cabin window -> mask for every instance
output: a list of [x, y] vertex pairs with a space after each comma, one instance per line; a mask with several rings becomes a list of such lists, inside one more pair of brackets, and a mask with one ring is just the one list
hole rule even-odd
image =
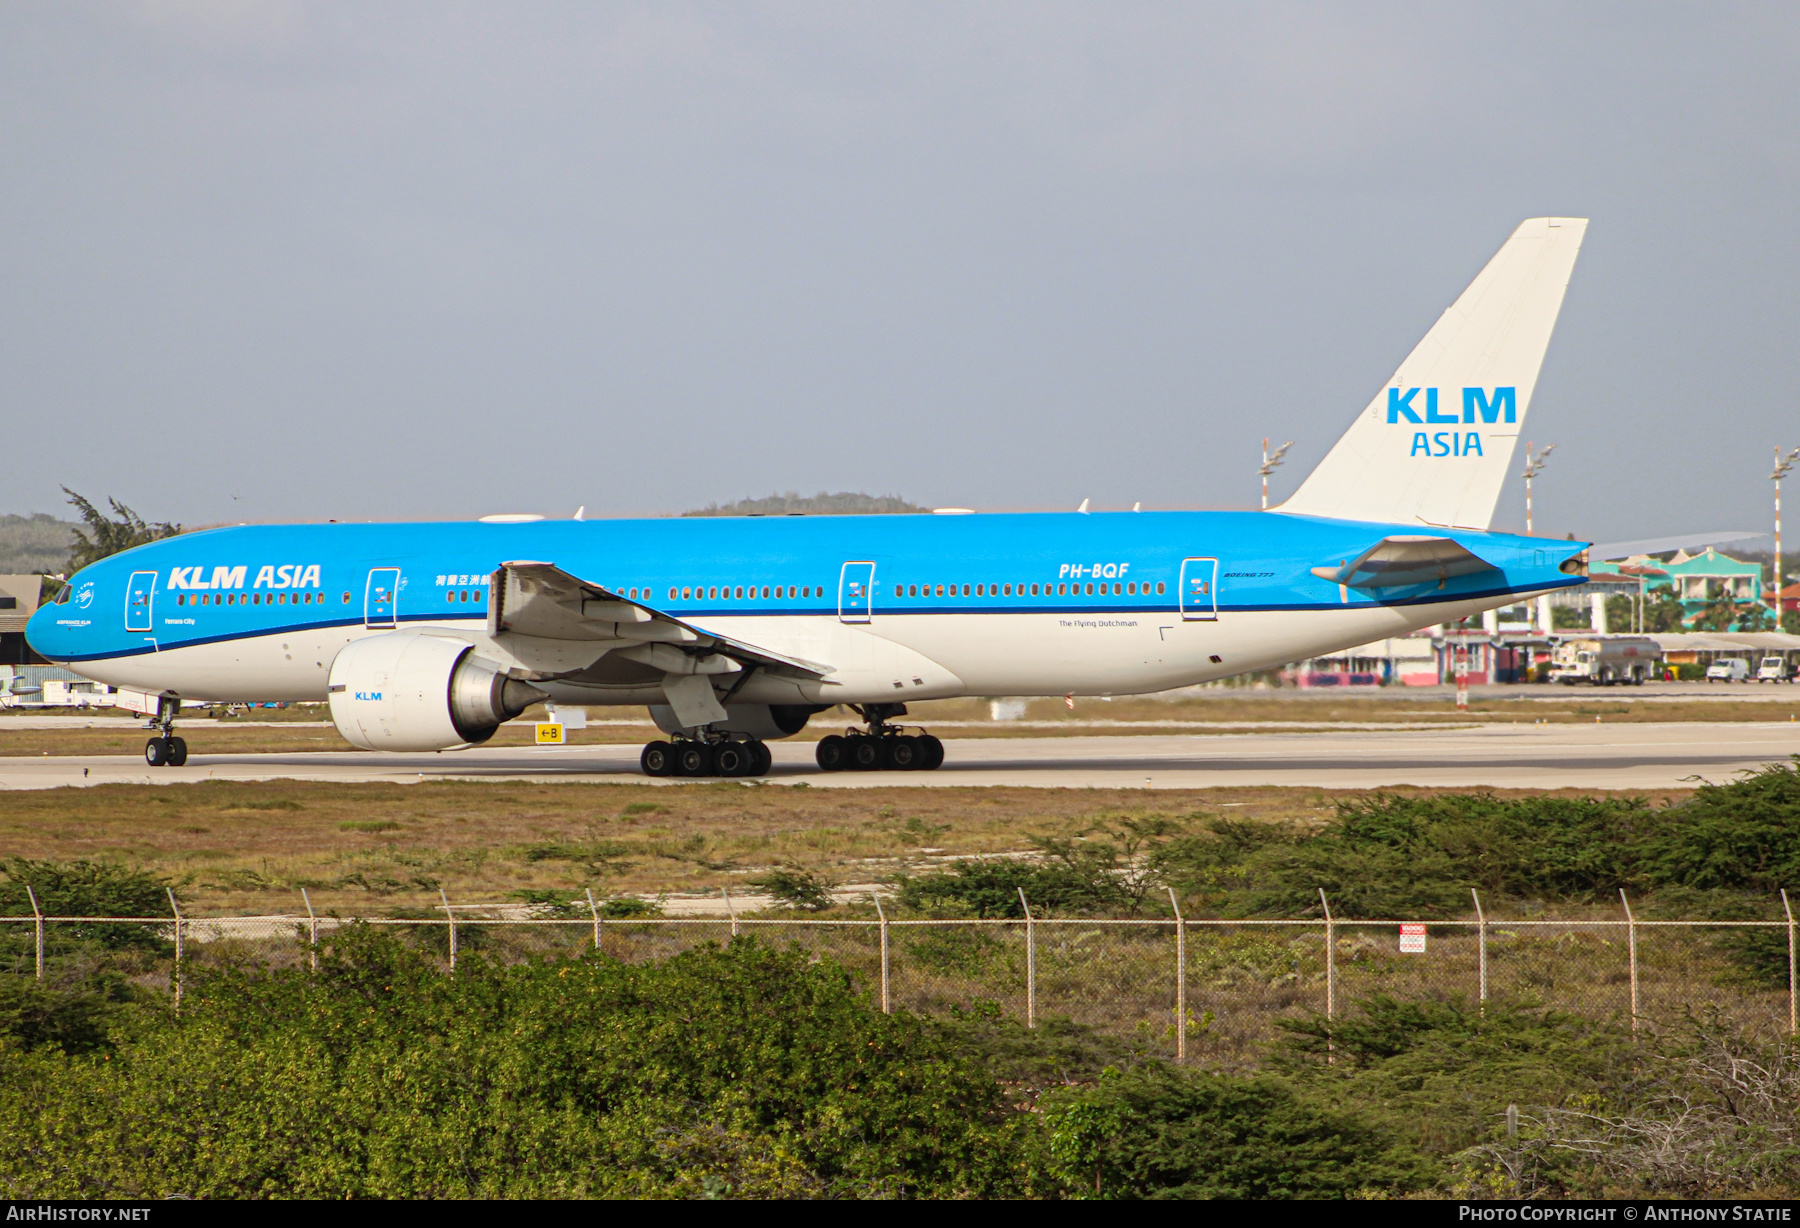
[[1004, 586], [1004, 595], [1010, 596], [1012, 591], [1012, 586], [1008, 584]]
[[177, 596], [177, 604], [178, 606], [186, 604], [185, 599], [185, 594]]
[[1158, 582], [1156, 586], [1156, 591], [1158, 595], [1162, 595], [1165, 591], [1165, 586], [1163, 582]]
[[1031, 587], [1031, 595], [1035, 596], [1039, 595], [1039, 585], [1035, 583]]
[[342, 604], [349, 604], [351, 601], [351, 593], [347, 591], [342, 594]]
[[1095, 591], [1095, 585], [1091, 582], [1086, 585], [1086, 595], [1094, 595]]
[[985, 596], [985, 585], [978, 584], [976, 587], [976, 596]]

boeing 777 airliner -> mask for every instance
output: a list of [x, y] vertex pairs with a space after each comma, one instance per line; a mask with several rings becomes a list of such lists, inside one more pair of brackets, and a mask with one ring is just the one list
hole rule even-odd
[[182, 702], [328, 701], [335, 726], [356, 747], [387, 751], [446, 750], [480, 744], [532, 704], [646, 705], [668, 738], [645, 746], [640, 762], [649, 775], [756, 775], [770, 768], [765, 740], [797, 734], [816, 713], [844, 704], [861, 727], [819, 742], [822, 769], [934, 769], [943, 759], [939, 741], [896, 723], [912, 701], [962, 696], [1115, 695], [1155, 692], [1279, 665], [1460, 618], [1585, 580], [1585, 544], [1495, 533], [1489, 527], [1587, 224], [1580, 218], [1526, 220], [1414, 350], [1292, 498], [1274, 511], [790, 517], [233, 527], [189, 534], [126, 551], [81, 570], [28, 624], [36, 651], [99, 681], [149, 694], [159, 730], [145, 748], [150, 764], [181, 766], [188, 754], [173, 725]]

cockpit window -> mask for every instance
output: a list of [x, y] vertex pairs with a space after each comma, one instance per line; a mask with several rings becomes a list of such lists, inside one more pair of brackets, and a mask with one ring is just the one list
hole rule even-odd
[[63, 605], [69, 602], [72, 592], [72, 586], [66, 583], [64, 583], [54, 599], [53, 604]]

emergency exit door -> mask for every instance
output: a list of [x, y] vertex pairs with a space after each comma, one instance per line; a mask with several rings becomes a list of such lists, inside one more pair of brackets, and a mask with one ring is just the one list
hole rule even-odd
[[155, 571], [138, 571], [130, 575], [125, 613], [125, 629], [129, 632], [149, 632], [153, 630], [152, 611], [157, 575]]
[[392, 627], [396, 625], [397, 602], [400, 572], [398, 568], [371, 569], [367, 583], [365, 601], [365, 627]]
[[1197, 557], [1185, 559], [1182, 564], [1179, 590], [1181, 613], [1184, 620], [1217, 620], [1217, 582], [1218, 562], [1216, 558]]
[[873, 578], [876, 564], [867, 560], [844, 563], [840, 574], [839, 597], [839, 621], [846, 623], [869, 623], [872, 617]]

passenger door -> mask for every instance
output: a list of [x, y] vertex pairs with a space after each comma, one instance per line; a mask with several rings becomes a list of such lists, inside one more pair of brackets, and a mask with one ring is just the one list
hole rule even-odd
[[397, 619], [397, 605], [400, 570], [396, 568], [371, 569], [368, 577], [365, 599], [365, 626], [370, 628], [395, 627]]
[[870, 561], [845, 562], [841, 568], [838, 605], [840, 621], [846, 623], [869, 623], [872, 619], [872, 600], [875, 563]]
[[1217, 580], [1218, 562], [1217, 558], [1197, 557], [1183, 560], [1180, 579], [1180, 606], [1183, 620], [1217, 620]]
[[129, 632], [149, 632], [153, 631], [152, 612], [157, 573], [153, 571], [138, 571], [132, 573], [129, 580], [125, 614], [125, 629]]

